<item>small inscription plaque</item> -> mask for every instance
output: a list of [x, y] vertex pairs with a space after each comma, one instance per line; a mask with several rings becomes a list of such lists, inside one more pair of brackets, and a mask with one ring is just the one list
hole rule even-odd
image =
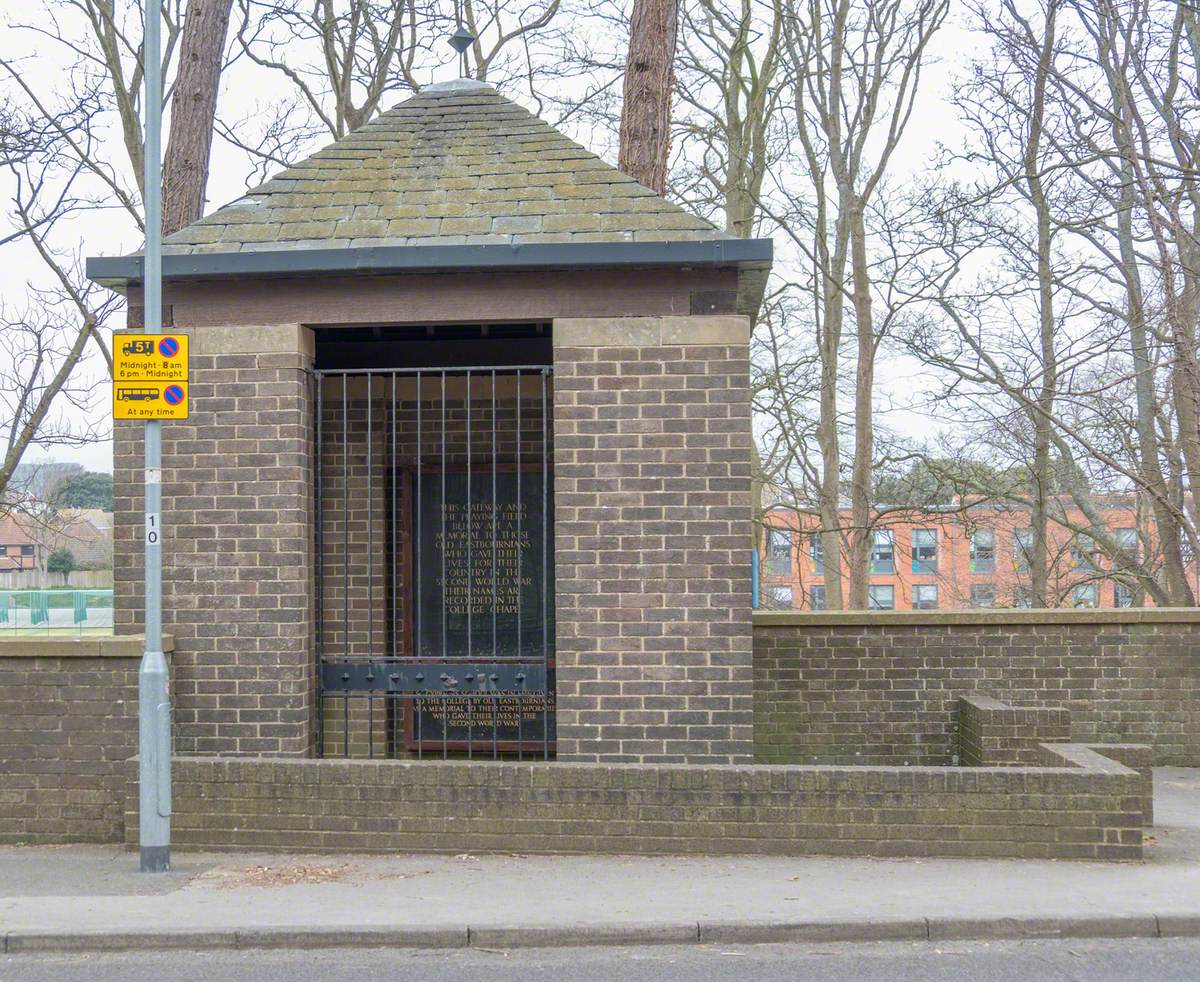
[[549, 663], [548, 691], [498, 690], [459, 678], [459, 689], [445, 696], [413, 698], [407, 726], [410, 745], [491, 748], [493, 740], [503, 749], [542, 749], [548, 734], [553, 741], [553, 654], [552, 505], [541, 470], [485, 470], [424, 472], [413, 481], [413, 647], [415, 658], [434, 661], [459, 658], [476, 663], [503, 662]]

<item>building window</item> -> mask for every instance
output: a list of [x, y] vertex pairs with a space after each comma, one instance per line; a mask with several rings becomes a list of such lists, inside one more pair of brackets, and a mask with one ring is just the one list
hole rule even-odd
[[819, 576], [824, 574], [823, 557], [823, 542], [821, 533], [817, 532], [809, 533], [809, 546], [810, 568], [812, 573]]
[[1013, 608], [1031, 608], [1034, 606], [1033, 601], [1033, 595], [1031, 587], [1024, 585], [1015, 585], [1013, 595]]
[[1118, 552], [1115, 565], [1119, 567], [1133, 565], [1139, 561], [1140, 550], [1138, 533], [1136, 528], [1116, 528], [1113, 533]]
[[1018, 528], [1013, 531], [1013, 549], [1014, 569], [1018, 572], [1030, 572], [1034, 540], [1032, 528]]
[[979, 607], [984, 608], [996, 606], [996, 587], [992, 584], [972, 584], [970, 591], [970, 601], [972, 607]]
[[33, 556], [35, 552], [35, 546], [31, 544], [27, 545], [21, 545], [20, 550], [20, 554], [23, 556]]
[[912, 573], [937, 573], [937, 529], [914, 529], [912, 535]]
[[811, 586], [809, 593], [810, 599], [810, 606], [812, 610], [825, 610], [827, 605], [826, 596], [826, 589], [823, 585]]
[[1072, 606], [1079, 608], [1096, 608], [1098, 604], [1098, 588], [1095, 582], [1075, 585], [1072, 590]]
[[895, 605], [894, 594], [894, 587], [890, 585], [869, 585], [868, 590], [868, 608], [875, 610], [893, 610]]
[[793, 592], [791, 586], [771, 586], [768, 591], [769, 601], [769, 607], [772, 609], [791, 609], [793, 605]]
[[995, 530], [988, 528], [981, 528], [973, 531], [970, 544], [970, 572], [980, 574], [989, 574], [995, 572], [996, 555], [996, 547]]
[[1125, 583], [1117, 582], [1114, 585], [1114, 608], [1132, 608], [1134, 605], [1134, 589]]
[[791, 576], [791, 561], [792, 539], [790, 531], [781, 529], [769, 528], [767, 532], [766, 557], [766, 574], [774, 576]]
[[919, 584], [913, 586], [912, 601], [912, 607], [916, 610], [928, 610], [937, 609], [938, 603], [938, 589], [936, 584]]
[[1097, 571], [1095, 556], [1097, 549], [1094, 539], [1088, 533], [1078, 533], [1073, 537], [1070, 551], [1072, 568], [1083, 573], [1092, 573]]
[[891, 529], [880, 529], [873, 532], [870, 568], [871, 574], [890, 574], [895, 573], [893, 533]]

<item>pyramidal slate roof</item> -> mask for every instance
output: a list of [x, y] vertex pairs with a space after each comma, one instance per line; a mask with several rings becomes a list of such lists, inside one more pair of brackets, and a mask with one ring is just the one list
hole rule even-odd
[[[737, 267], [740, 305], [752, 310], [762, 292], [772, 253], [770, 240], [735, 239], [633, 180], [484, 83], [464, 79], [433, 85], [222, 208], [164, 239], [162, 274], [166, 280], [451, 270], [646, 267]], [[87, 273], [94, 281], [119, 289], [143, 279], [143, 258], [139, 255], [88, 258]]]
[[485, 84], [463, 80], [430, 87], [263, 184], [243, 197], [165, 239], [164, 254], [228, 252], [308, 248], [688, 240], [726, 238], [722, 232], [643, 186]]

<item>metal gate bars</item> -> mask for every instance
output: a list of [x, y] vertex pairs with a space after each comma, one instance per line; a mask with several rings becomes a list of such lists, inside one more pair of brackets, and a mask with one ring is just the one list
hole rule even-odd
[[384, 756], [550, 757], [554, 750], [554, 701], [550, 369], [544, 366], [323, 371], [316, 372], [316, 637], [319, 673], [318, 747], [321, 755]]

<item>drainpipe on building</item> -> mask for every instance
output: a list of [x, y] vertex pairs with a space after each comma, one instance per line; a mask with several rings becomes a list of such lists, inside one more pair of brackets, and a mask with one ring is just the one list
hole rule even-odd
[[[171, 722], [167, 668], [162, 642], [161, 558], [163, 530], [161, 512], [161, 460], [162, 422], [154, 420], [144, 423], [144, 510], [145, 514], [144, 651], [139, 670], [139, 828], [140, 868], [142, 872], [168, 872], [170, 865], [171, 766]], [[144, 289], [144, 330], [148, 333], [162, 333], [161, 217], [161, 130], [162, 96], [160, 49], [160, 5], [146, 3], [143, 54], [145, 95], [144, 208], [145, 212]]]

